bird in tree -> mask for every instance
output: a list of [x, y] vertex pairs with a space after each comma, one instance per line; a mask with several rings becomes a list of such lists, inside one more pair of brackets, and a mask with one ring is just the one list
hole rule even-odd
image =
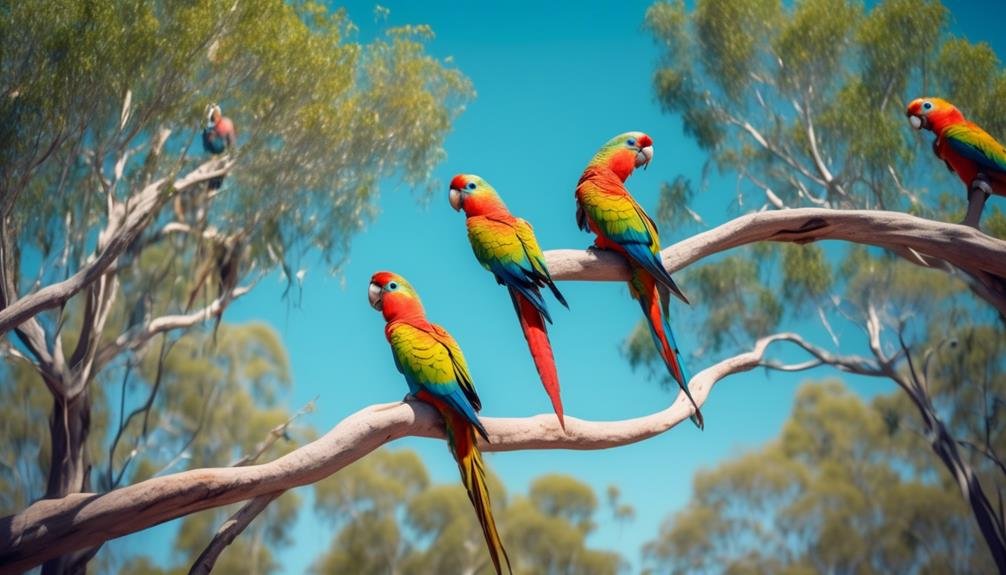
[[544, 255], [528, 222], [511, 214], [494, 188], [479, 176], [459, 174], [450, 183], [449, 202], [454, 209], [465, 213], [469, 240], [476, 258], [484, 268], [493, 273], [498, 283], [507, 287], [535, 365], [561, 426], [565, 429], [559, 382], [551, 345], [546, 330], [545, 322], [553, 323], [540, 289], [547, 287], [562, 305], [568, 307], [567, 302], [553, 282], [545, 262]]
[[688, 300], [672, 279], [661, 260], [659, 235], [655, 223], [629, 193], [623, 183], [637, 167], [647, 167], [653, 156], [653, 139], [641, 132], [629, 132], [612, 138], [597, 152], [580, 177], [575, 193], [577, 205], [576, 219], [580, 229], [596, 234], [595, 248], [615, 251], [627, 259], [631, 273], [629, 283], [630, 293], [639, 303], [647, 320], [653, 341], [669, 372], [691, 402], [694, 409], [693, 423], [701, 429], [704, 425], [702, 415], [687, 386], [689, 377], [667, 318], [669, 311], [669, 297], [671, 292], [687, 304]]
[[976, 124], [965, 119], [964, 115], [951, 103], [939, 98], [917, 98], [909, 104], [906, 113], [914, 129], [928, 129], [936, 135], [933, 145], [934, 154], [944, 161], [949, 170], [957, 174], [968, 188], [968, 209], [963, 224], [978, 228], [982, 211], [990, 194], [1006, 196], [1006, 149], [1002, 144]]
[[378, 272], [372, 276], [368, 291], [369, 305], [382, 313], [386, 321], [385, 334], [391, 347], [396, 366], [405, 378], [410, 390], [409, 395], [434, 407], [443, 417], [450, 448], [458, 464], [462, 480], [480, 523], [497, 574], [502, 574], [500, 558], [505, 560], [508, 571], [512, 572], [509, 559], [500, 539], [493, 517], [483, 461], [477, 443], [477, 433], [488, 443], [488, 436], [476, 413], [482, 407], [460, 347], [451, 335], [441, 327], [428, 321], [417, 292], [403, 277], [390, 272]]
[[[204, 151], [214, 156], [222, 154], [236, 145], [236, 130], [231, 119], [222, 115], [221, 107], [214, 103], [207, 108], [207, 125], [203, 131], [202, 140]], [[224, 177], [220, 176], [210, 180], [208, 186], [210, 190], [220, 189]]]

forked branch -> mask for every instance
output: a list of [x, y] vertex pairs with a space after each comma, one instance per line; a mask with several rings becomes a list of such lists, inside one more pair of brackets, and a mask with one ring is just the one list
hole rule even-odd
[[[199, 469], [152, 479], [103, 494], [76, 494], [62, 499], [39, 501], [20, 513], [0, 520], [0, 573], [19, 572], [54, 557], [204, 509], [257, 498], [321, 480], [390, 441], [405, 436], [442, 437], [441, 424], [434, 410], [422, 404], [407, 402], [368, 407], [344, 419], [321, 438], [272, 462], [240, 468]], [[825, 239], [836, 239], [900, 250], [908, 250], [948, 264], [964, 272], [1001, 281], [1006, 277], [1006, 243], [964, 226], [934, 222], [895, 212], [796, 209], [746, 215], [663, 250], [665, 265], [673, 271], [726, 249], [760, 241], [804, 242]], [[614, 422], [590, 422], [568, 416], [564, 434], [551, 414], [525, 418], [483, 418], [492, 442], [484, 447], [487, 452], [544, 449], [600, 450], [635, 443], [667, 431], [692, 415], [691, 404], [681, 396], [667, 409], [642, 417]], [[554, 277], [560, 280], [626, 280], [628, 268], [616, 254], [594, 251], [555, 250], [545, 253]], [[764, 351], [770, 343], [783, 340], [801, 344], [796, 334], [780, 334], [759, 340], [752, 350], [707, 367], [692, 378], [689, 389], [700, 407], [715, 383], [729, 375], [764, 365]], [[847, 366], [853, 370], [863, 368], [858, 359]], [[815, 356], [815, 362], [826, 358], [801, 345]]]

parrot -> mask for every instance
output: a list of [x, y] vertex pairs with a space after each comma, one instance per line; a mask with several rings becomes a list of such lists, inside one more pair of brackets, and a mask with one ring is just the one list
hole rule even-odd
[[[236, 131], [232, 120], [223, 116], [220, 106], [214, 103], [207, 108], [207, 125], [202, 134], [202, 140], [204, 151], [214, 156], [222, 154], [236, 145]], [[210, 180], [208, 186], [210, 190], [220, 189], [224, 177], [220, 176]]]
[[450, 205], [457, 211], [464, 211], [469, 240], [476, 258], [483, 267], [494, 274], [498, 283], [507, 287], [533, 360], [561, 427], [565, 428], [558, 376], [545, 322], [552, 323], [551, 317], [540, 289], [547, 287], [558, 301], [568, 309], [568, 304], [554, 283], [546, 266], [543, 253], [528, 222], [511, 214], [494, 188], [477, 175], [459, 174], [451, 180], [449, 194]]
[[482, 529], [497, 574], [501, 575], [501, 557], [506, 563], [508, 572], [512, 572], [509, 559], [495, 525], [482, 457], [477, 444], [478, 435], [488, 442], [488, 435], [477, 415], [481, 405], [463, 354], [455, 339], [443, 328], [428, 321], [417, 291], [401, 276], [391, 272], [383, 271], [373, 274], [368, 289], [368, 297], [371, 307], [382, 313], [386, 323], [385, 332], [397, 369], [404, 376], [409, 388], [409, 395], [434, 407], [443, 417], [450, 448], [459, 468], [461, 477]]
[[965, 119], [964, 115], [951, 103], [939, 98], [918, 98], [909, 103], [906, 113], [912, 126], [917, 130], [928, 129], [936, 135], [933, 145], [934, 154], [943, 160], [950, 171], [956, 173], [968, 188], [968, 211], [962, 223], [977, 228], [985, 204], [990, 194], [1006, 196], [1006, 149], [1002, 144], [976, 124]]
[[668, 370], [692, 404], [694, 411], [691, 420], [701, 430], [704, 426], [703, 417], [687, 386], [689, 377], [667, 318], [669, 310], [669, 297], [672, 293], [686, 303], [690, 303], [663, 265], [660, 253], [660, 241], [655, 223], [629, 193], [624, 184], [636, 167], [647, 167], [653, 156], [653, 139], [641, 132], [628, 132], [612, 138], [597, 152], [580, 177], [575, 192], [577, 206], [576, 221], [581, 230], [596, 234], [595, 249], [612, 250], [626, 257], [631, 273], [629, 282], [630, 295], [639, 302], [648, 324], [654, 343]]

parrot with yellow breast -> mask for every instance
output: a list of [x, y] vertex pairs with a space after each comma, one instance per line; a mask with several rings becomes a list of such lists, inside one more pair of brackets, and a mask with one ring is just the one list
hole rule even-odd
[[671, 277], [662, 262], [660, 240], [655, 223], [627, 190], [624, 183], [637, 167], [647, 167], [653, 156], [653, 142], [649, 136], [641, 132], [628, 132], [612, 138], [596, 153], [580, 177], [575, 193], [577, 207], [576, 218], [579, 228], [596, 234], [595, 248], [614, 251], [625, 257], [631, 270], [629, 285], [631, 295], [640, 304], [658, 352], [670, 374], [690, 401], [694, 410], [691, 420], [701, 429], [704, 425], [703, 417], [688, 387], [689, 376], [667, 318], [669, 310], [669, 294], [673, 294], [686, 303], [687, 299]]

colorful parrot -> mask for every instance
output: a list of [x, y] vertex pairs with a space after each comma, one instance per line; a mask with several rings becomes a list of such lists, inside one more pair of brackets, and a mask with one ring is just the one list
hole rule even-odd
[[507, 287], [535, 365], [562, 428], [565, 429], [558, 377], [551, 346], [544, 323], [552, 321], [540, 289], [547, 286], [561, 304], [568, 308], [568, 304], [552, 280], [532, 228], [527, 221], [513, 216], [492, 186], [476, 175], [456, 175], [450, 184], [449, 201], [454, 210], [465, 210], [469, 241], [476, 257], [483, 267], [494, 274], [498, 283]]
[[648, 322], [652, 338], [668, 370], [691, 402], [695, 410], [692, 420], [701, 430], [704, 425], [702, 415], [687, 386], [689, 378], [668, 320], [669, 292], [674, 294], [687, 304], [687, 299], [675, 283], [662, 263], [660, 252], [660, 241], [655, 223], [629, 193], [623, 184], [635, 168], [648, 165], [653, 156], [652, 139], [642, 132], [630, 132], [612, 138], [598, 151], [580, 177], [575, 194], [577, 205], [577, 225], [584, 231], [591, 231], [597, 236], [595, 243], [596, 248], [616, 251], [627, 258], [631, 270], [630, 293], [639, 303]]
[[917, 98], [908, 105], [906, 113], [914, 129], [928, 128], [937, 136], [932, 145], [935, 154], [946, 163], [949, 170], [957, 174], [968, 188], [968, 211], [962, 223], [977, 228], [985, 202], [990, 194], [1006, 196], [1006, 148], [979, 126], [965, 119], [962, 113], [953, 104], [938, 98]]
[[404, 376], [409, 387], [409, 395], [433, 406], [444, 419], [449, 445], [458, 464], [462, 479], [483, 531], [497, 574], [502, 574], [500, 556], [505, 560], [508, 571], [513, 572], [508, 557], [495, 526], [482, 458], [477, 443], [476, 433], [488, 442], [487, 433], [475, 413], [482, 408], [461, 350], [451, 335], [441, 327], [428, 321], [417, 293], [405, 279], [391, 272], [378, 272], [372, 276], [368, 292], [371, 306], [382, 313], [386, 321], [385, 334], [391, 347], [396, 366]]
[[[202, 139], [204, 151], [212, 155], [219, 155], [236, 145], [236, 132], [233, 122], [228, 118], [223, 116], [220, 107], [215, 103], [208, 106], [207, 125], [202, 134]], [[220, 176], [210, 180], [208, 186], [210, 190], [220, 189], [224, 177]]]

